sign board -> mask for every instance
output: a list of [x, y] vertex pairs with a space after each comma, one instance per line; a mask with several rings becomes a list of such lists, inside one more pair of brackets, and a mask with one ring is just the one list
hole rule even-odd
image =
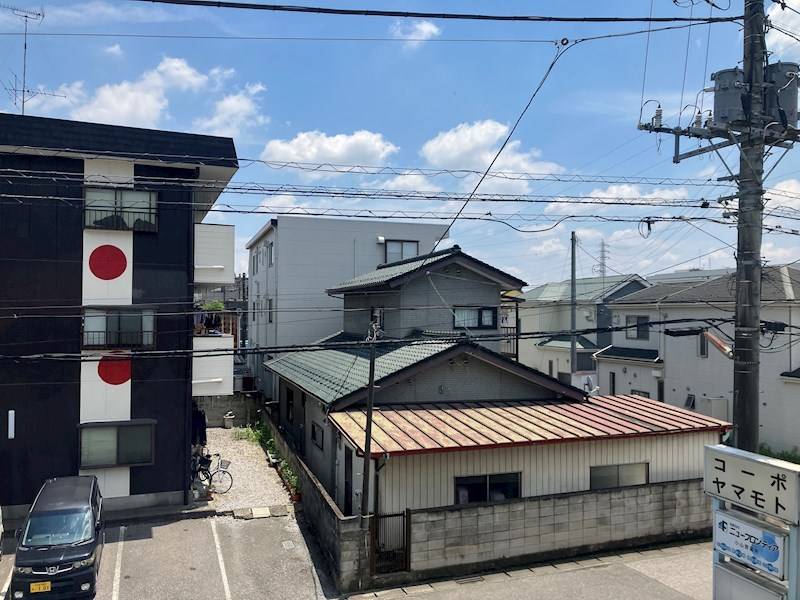
[[769, 515], [793, 524], [800, 524], [800, 465], [767, 457], [722, 445], [710, 445], [705, 447], [704, 484], [705, 493], [759, 513]]
[[731, 563], [716, 563], [713, 569], [713, 600], [786, 600], [786, 591], [778, 587], [772, 587], [756, 581], [746, 573], [731, 567]]
[[725, 511], [714, 511], [714, 549], [741, 563], [782, 580], [785, 576], [786, 554], [786, 533], [770, 527], [766, 527], [757, 521]]

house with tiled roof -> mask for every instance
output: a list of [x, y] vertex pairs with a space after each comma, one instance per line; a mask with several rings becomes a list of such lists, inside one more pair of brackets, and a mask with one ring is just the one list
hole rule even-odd
[[[577, 363], [572, 370], [570, 363], [570, 335], [556, 335], [546, 338], [521, 339], [519, 349], [519, 359], [527, 365], [541, 370], [566, 382], [575, 384], [590, 390], [596, 386], [596, 371], [593, 353], [610, 344], [611, 336], [610, 332], [599, 331], [577, 336]], [[632, 274], [576, 278], [576, 327], [580, 330], [591, 330], [611, 326], [610, 302], [643, 289], [650, 284], [638, 275]], [[571, 324], [571, 280], [564, 280], [540, 285], [523, 293], [521, 297], [523, 301], [519, 306], [520, 331], [544, 331], [548, 332], [569, 331]]]
[[[669, 279], [610, 302], [613, 326], [626, 328], [613, 332], [611, 343], [595, 352], [601, 394], [637, 394], [727, 420], [733, 416], [733, 362], [731, 354], [734, 345], [735, 273], [724, 273], [711, 279]], [[797, 335], [791, 325], [796, 322], [800, 300], [800, 271], [788, 265], [763, 268], [761, 292], [763, 321], [787, 324], [778, 331], [762, 328], [760, 344], [761, 380], [760, 440], [775, 448], [790, 449], [799, 445], [796, 424], [800, 418], [800, 405], [796, 401], [800, 386], [800, 356], [794, 349]], [[675, 319], [697, 320], [690, 323], [656, 327], [648, 326], [649, 322]], [[711, 322], [703, 319], [728, 319], [727, 323]]]
[[[495, 564], [577, 552], [582, 548], [612, 547], [707, 533], [710, 526], [709, 506], [701, 487], [703, 445], [718, 442], [729, 427], [726, 422], [636, 396], [596, 396], [502, 354], [481, 335], [498, 333], [497, 313], [503, 292], [520, 289], [525, 283], [455, 247], [424, 258], [390, 263], [327, 290], [344, 298], [343, 332], [320, 341], [326, 347], [285, 353], [264, 363], [276, 382], [272, 417], [281, 440], [297, 454], [343, 520], [361, 513], [365, 453], [369, 470], [367, 508], [372, 517], [372, 571], [363, 576], [404, 570], [417, 576], [472, 570], [489, 561]], [[370, 350], [363, 340], [373, 324], [380, 324], [384, 336], [375, 343], [374, 396], [369, 451], [367, 445]], [[335, 528], [327, 520], [318, 525], [326, 541]], [[335, 547], [329, 553], [342, 559]]]

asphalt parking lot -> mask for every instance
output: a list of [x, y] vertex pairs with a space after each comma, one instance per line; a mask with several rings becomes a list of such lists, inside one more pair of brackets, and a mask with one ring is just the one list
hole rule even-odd
[[[305, 600], [337, 597], [320, 568], [316, 568], [310, 551], [297, 521], [291, 516], [244, 521], [226, 517], [217, 517], [166, 522], [148, 522], [114, 526], [106, 528], [106, 543], [101, 562], [97, 598], [113, 600], [187, 600], [208, 599], [219, 600], [270, 599]], [[0, 562], [0, 598], [5, 598], [13, 563], [13, 539], [4, 538], [4, 556]]]

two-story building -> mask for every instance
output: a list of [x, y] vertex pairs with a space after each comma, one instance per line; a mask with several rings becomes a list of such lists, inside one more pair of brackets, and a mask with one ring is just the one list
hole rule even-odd
[[[544, 339], [538, 338], [520, 340], [519, 355], [520, 362], [544, 372], [565, 382], [592, 389], [596, 383], [596, 368], [592, 356], [598, 349], [610, 344], [611, 335], [608, 331], [577, 336], [577, 364], [574, 369], [575, 379], [573, 383], [570, 361], [570, 350], [571, 340], [569, 335], [555, 335]], [[575, 279], [576, 295], [576, 328], [580, 330], [601, 328], [611, 326], [611, 314], [608, 304], [614, 300], [644, 288], [649, 284], [637, 275], [616, 275], [601, 277], [581, 278]], [[550, 332], [569, 331], [571, 327], [571, 280], [543, 284], [524, 293], [521, 297], [524, 301], [519, 308], [520, 329], [525, 332], [540, 331]]]
[[[342, 299], [326, 294], [325, 290], [344, 280], [375, 269], [379, 264], [412, 258], [429, 252], [437, 241], [448, 233], [446, 225], [372, 220], [324, 218], [286, 215], [280, 215], [269, 220], [246, 244], [249, 254], [249, 317], [248, 344], [250, 348], [309, 343], [341, 330]], [[269, 397], [271, 391], [271, 376], [263, 369], [264, 355], [252, 354], [250, 364], [257, 388]]]
[[[329, 347], [284, 353], [264, 365], [274, 374], [278, 405], [273, 422], [318, 481], [315, 509], [309, 519], [325, 530], [323, 544], [329, 544], [334, 526], [324, 518], [325, 510], [347, 517], [361, 512], [367, 418], [365, 403], [369, 393], [370, 350], [364, 339], [372, 323], [378, 323], [386, 335], [376, 343], [373, 423], [371, 437], [368, 511], [374, 515], [372, 552], [376, 571], [417, 571], [432, 575], [473, 570], [482, 563], [498, 564], [601, 547], [708, 532], [710, 525], [709, 507], [701, 487], [703, 444], [717, 443], [728, 424], [715, 419], [634, 396], [594, 396], [499, 353], [496, 340], [482, 341], [481, 334], [498, 335], [498, 312], [504, 291], [519, 290], [525, 283], [454, 248], [422, 258], [389, 263], [331, 288], [328, 292], [344, 296], [343, 332], [322, 341]], [[343, 573], [347, 558], [325, 547]]]
[[[726, 349], [734, 347], [735, 274], [729, 273], [712, 279], [672, 281], [658, 284], [611, 302], [613, 325], [627, 328], [613, 333], [612, 343], [595, 353], [601, 394], [636, 394], [694, 410], [723, 419], [732, 418], [733, 361]], [[800, 271], [788, 266], [765, 267], [762, 277], [762, 320], [786, 324], [782, 331], [762, 330], [760, 343], [761, 441], [776, 448], [789, 449], [800, 444], [795, 425], [800, 416], [800, 408], [797, 403], [800, 357], [794, 347], [796, 335], [791, 325], [796, 322], [800, 293]], [[650, 327], [647, 322], [688, 318], [689, 323]], [[721, 350], [711, 342], [706, 331], [725, 347]], [[707, 322], [706, 319], [729, 319], [728, 323]]]
[[237, 158], [232, 139], [0, 113], [0, 262], [4, 279], [0, 291], [0, 502], [8, 519], [23, 510], [46, 478], [80, 474], [96, 474], [109, 507], [131, 507], [162, 503], [182, 503], [188, 500], [193, 397], [232, 393], [232, 356], [192, 356], [192, 350], [232, 348], [232, 336], [194, 336], [194, 292], [204, 285], [219, 285], [233, 281], [233, 227], [200, 223], [218, 195], [195, 180], [228, 181], [237, 170]]

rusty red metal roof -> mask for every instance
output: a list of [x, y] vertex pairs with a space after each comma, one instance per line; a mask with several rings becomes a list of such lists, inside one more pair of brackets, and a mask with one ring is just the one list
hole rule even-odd
[[[584, 401], [564, 400], [542, 401], [494, 401], [488, 402], [392, 404], [374, 407], [371, 455], [427, 453], [564, 442], [649, 436], [704, 431], [725, 431], [733, 427], [729, 423], [664, 403], [633, 395], [591, 396]], [[362, 407], [329, 414], [331, 421], [353, 445], [364, 452], [366, 413]]]

